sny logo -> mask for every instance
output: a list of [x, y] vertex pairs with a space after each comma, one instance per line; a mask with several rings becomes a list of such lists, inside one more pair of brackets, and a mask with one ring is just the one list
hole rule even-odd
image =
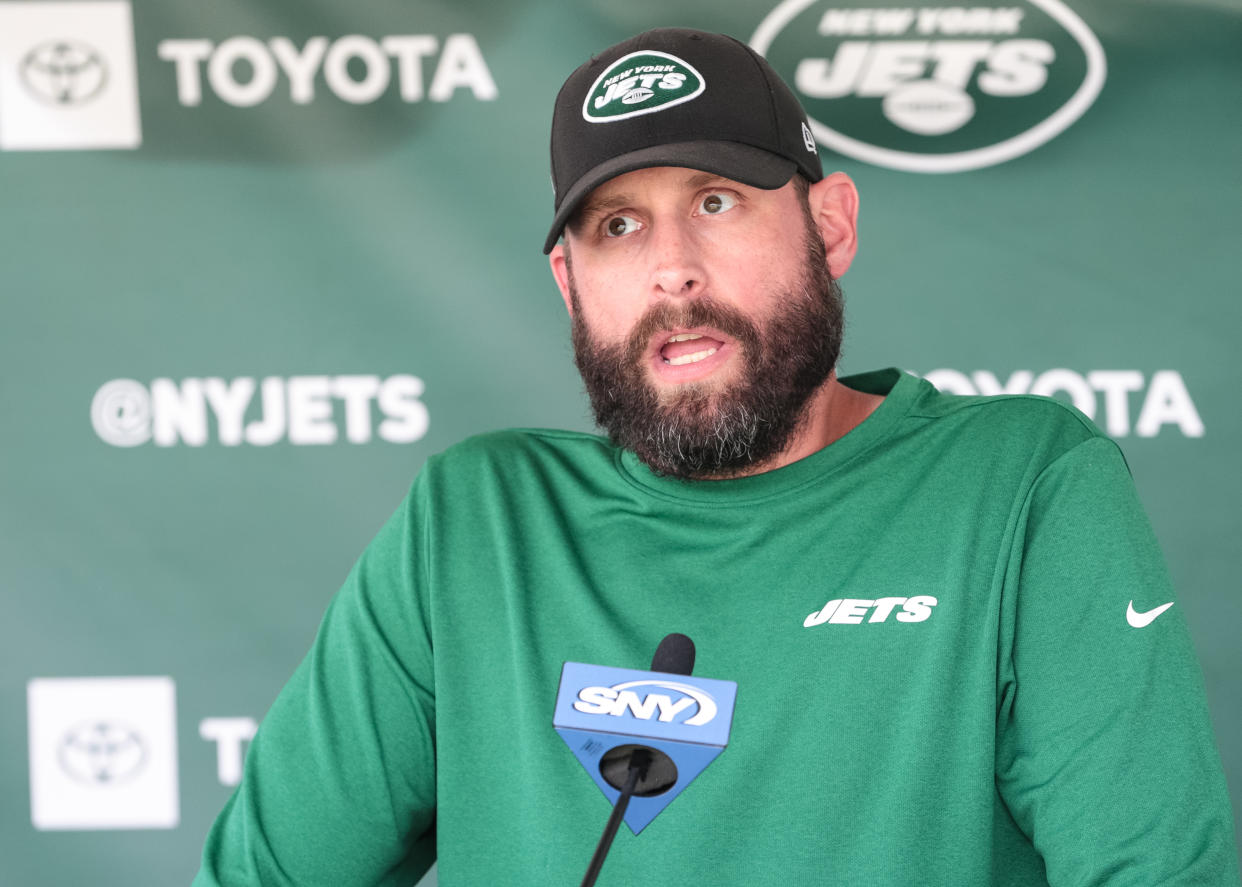
[[[654, 719], [666, 723], [678, 722], [688, 726], [700, 726], [711, 722], [717, 715], [717, 706], [713, 697], [699, 688], [682, 683], [652, 679], [644, 679], [620, 683], [610, 687], [592, 686], [580, 690], [577, 701], [573, 703], [573, 709], [586, 714], [597, 714], [621, 717], [629, 713], [631, 717], [642, 720]], [[676, 695], [649, 691], [641, 696], [636, 688], [654, 688], [671, 691]]]

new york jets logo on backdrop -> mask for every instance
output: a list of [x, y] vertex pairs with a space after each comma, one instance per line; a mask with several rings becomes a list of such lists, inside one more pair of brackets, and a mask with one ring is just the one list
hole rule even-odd
[[598, 77], [588, 92], [583, 105], [583, 116], [588, 122], [603, 123], [621, 120], [666, 109], [691, 100], [702, 94], [706, 86], [703, 76], [691, 65], [678, 57], [658, 51], [649, 50], [632, 53], [617, 60]]
[[809, 116], [812, 131], [820, 143], [840, 153], [872, 164], [916, 172], [957, 172], [994, 165], [1028, 153], [1061, 133], [1089, 109], [1103, 86], [1107, 68], [1101, 44], [1081, 18], [1060, 0], [1021, 0], [1001, 6], [949, 6], [934, 1], [900, 7], [880, 0], [783, 0], [763, 19], [750, 42], [794, 88]]

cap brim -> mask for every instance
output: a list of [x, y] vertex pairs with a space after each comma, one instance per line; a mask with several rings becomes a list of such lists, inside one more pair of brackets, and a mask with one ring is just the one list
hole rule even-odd
[[543, 249], [545, 254], [550, 253], [560, 237], [566, 223], [585, 197], [598, 186], [619, 175], [639, 169], [661, 166], [683, 167], [716, 174], [750, 186], [769, 190], [780, 188], [790, 180], [797, 168], [794, 161], [753, 146], [737, 142], [704, 140], [657, 145], [614, 157], [588, 171], [568, 191], [557, 210]]

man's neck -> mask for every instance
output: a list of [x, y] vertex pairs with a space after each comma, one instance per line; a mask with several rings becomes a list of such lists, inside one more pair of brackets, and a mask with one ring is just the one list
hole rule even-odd
[[786, 447], [773, 458], [755, 464], [730, 476], [739, 477], [754, 475], [778, 469], [807, 457], [840, 439], [864, 421], [883, 402], [883, 396], [858, 391], [839, 383], [835, 370], [806, 404], [803, 420]]

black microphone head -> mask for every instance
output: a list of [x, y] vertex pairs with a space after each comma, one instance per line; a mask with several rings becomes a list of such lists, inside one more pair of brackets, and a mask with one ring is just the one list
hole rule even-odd
[[652, 660], [651, 671], [683, 675], [690, 675], [693, 670], [695, 658], [695, 647], [693, 642], [688, 636], [678, 633], [669, 633], [659, 644]]

